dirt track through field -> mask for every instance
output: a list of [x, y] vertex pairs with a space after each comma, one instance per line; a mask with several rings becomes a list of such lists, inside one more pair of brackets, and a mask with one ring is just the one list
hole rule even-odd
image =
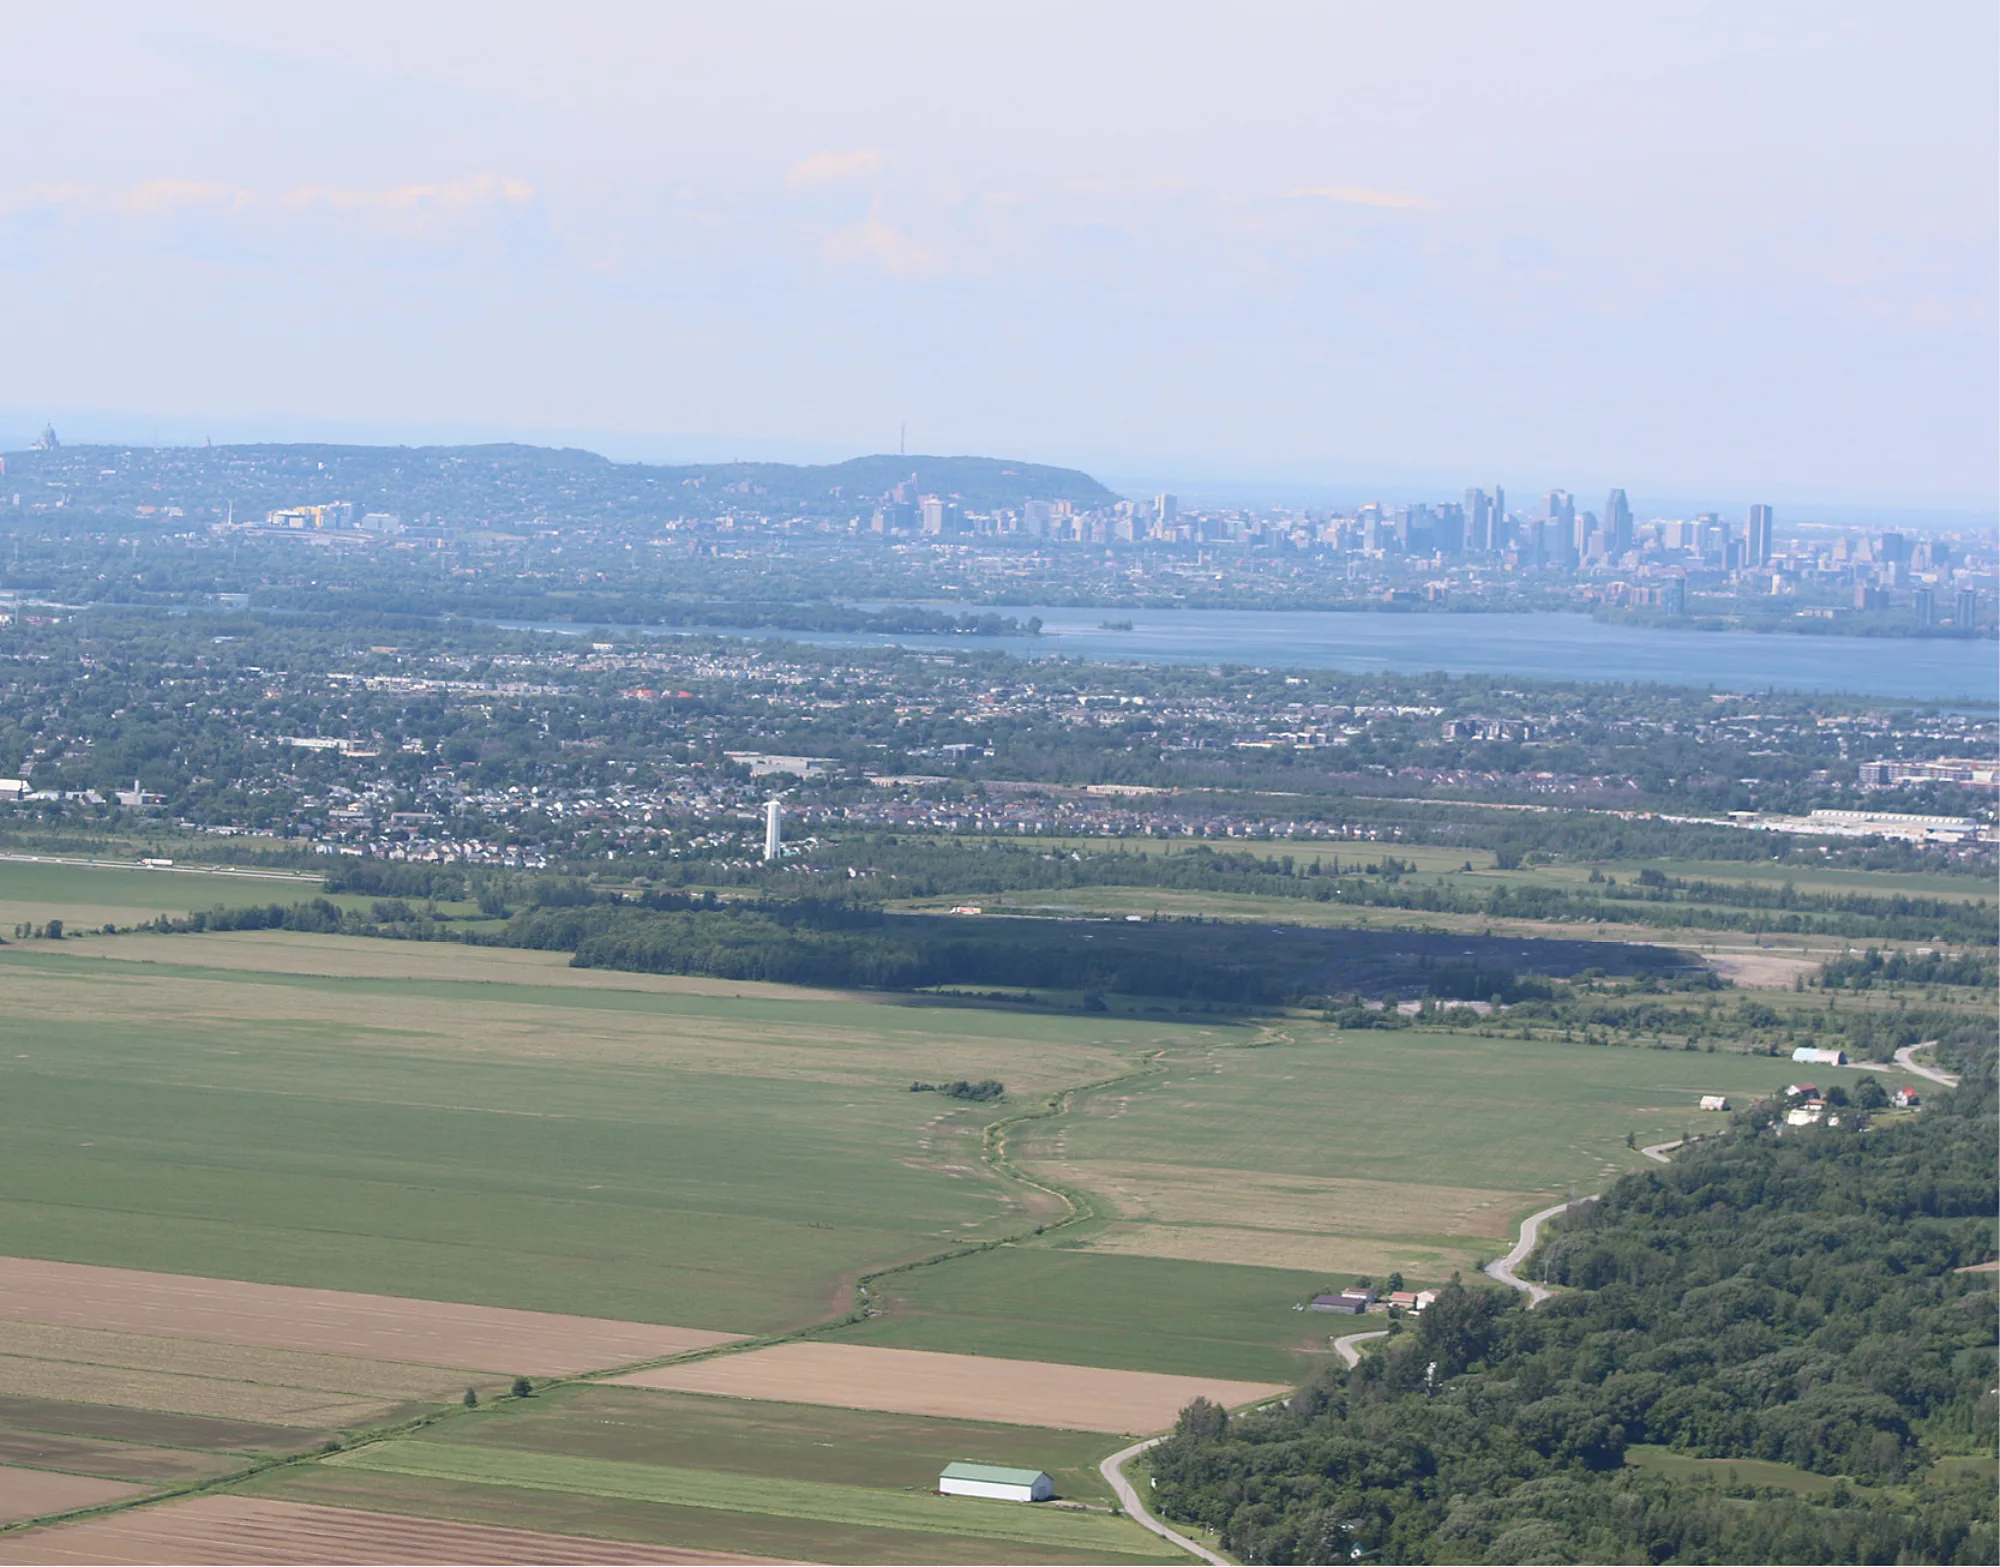
[[146, 1487], [117, 1481], [7, 1466], [0, 1468], [0, 1523], [84, 1508], [143, 1494]]
[[0, 1319], [401, 1361], [426, 1366], [489, 1370], [499, 1374], [566, 1375], [732, 1342], [738, 1335], [668, 1326], [13, 1258], [0, 1259]]
[[800, 1342], [614, 1378], [617, 1384], [755, 1399], [1079, 1430], [1139, 1434], [1166, 1428], [1192, 1399], [1200, 1395], [1231, 1407], [1281, 1395], [1290, 1390], [1280, 1385], [843, 1344]]
[[245, 1564], [455, 1564], [459, 1563], [534, 1564], [763, 1563], [770, 1559], [226, 1495], [136, 1509], [50, 1529], [0, 1537], [0, 1564], [102, 1564], [107, 1567], [150, 1567], [154, 1564]]

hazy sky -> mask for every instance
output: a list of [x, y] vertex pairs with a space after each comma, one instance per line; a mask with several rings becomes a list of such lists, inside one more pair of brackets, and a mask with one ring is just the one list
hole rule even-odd
[[1990, 3], [1463, 4], [709, 3], [64, 4], [10, 7], [0, 163], [0, 282], [7, 300], [0, 401], [11, 422], [109, 409], [122, 433], [405, 437], [570, 432], [621, 453], [892, 450], [905, 420], [912, 450], [996, 452], [1124, 472], [1600, 483], [1950, 505], [1992, 503], [1996, 487], [1996, 13]]

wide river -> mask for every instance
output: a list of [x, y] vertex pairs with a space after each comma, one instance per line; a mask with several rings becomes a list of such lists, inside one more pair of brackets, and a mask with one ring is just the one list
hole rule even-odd
[[[1044, 621], [1041, 638], [978, 639], [975, 644], [1025, 656], [1078, 656], [1096, 660], [1239, 664], [1358, 672], [1396, 671], [1661, 683], [1723, 690], [1841, 692], [1888, 698], [2000, 705], [2000, 646], [1989, 640], [1858, 638], [1806, 634], [1656, 629], [1600, 623], [1576, 614], [1090, 609], [1006, 606], [999, 613]], [[823, 646], [967, 647], [969, 638], [786, 632], [770, 633]], [[1104, 621], [1130, 621], [1131, 631], [1103, 630]], [[991, 606], [951, 605], [936, 608], [984, 613]]]

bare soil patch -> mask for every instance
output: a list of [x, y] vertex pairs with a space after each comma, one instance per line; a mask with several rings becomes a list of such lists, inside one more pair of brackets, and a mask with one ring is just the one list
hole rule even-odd
[[133, 1481], [161, 1484], [217, 1477], [243, 1468], [251, 1460], [241, 1455], [188, 1451], [0, 1428], [0, 1465], [16, 1465]]
[[0, 1467], [0, 1523], [76, 1510], [143, 1494], [146, 1487], [114, 1480], [56, 1473], [18, 1467]]
[[1145, 1433], [1170, 1426], [1181, 1408], [1198, 1395], [1232, 1407], [1289, 1392], [1280, 1385], [843, 1344], [800, 1342], [613, 1378], [617, 1384], [746, 1398], [1113, 1433]]
[[1337, 1283], [1342, 1275], [1380, 1276], [1399, 1271], [1414, 1280], [1444, 1280], [1452, 1271], [1471, 1272], [1482, 1256], [1491, 1255], [1498, 1248], [1473, 1242], [1459, 1245], [1344, 1235], [1317, 1235], [1260, 1229], [1144, 1223], [1115, 1225], [1090, 1240], [1081, 1249], [1113, 1254], [1232, 1265], [1281, 1268], [1324, 1274]]
[[0, 1538], [0, 1563], [103, 1564], [109, 1567], [144, 1564], [275, 1564], [537, 1564], [760, 1563], [769, 1559], [236, 1496], [207, 1496]]
[[[473, 1367], [499, 1374], [566, 1375], [733, 1342], [740, 1335], [649, 1324], [23, 1259], [0, 1259], [0, 1320], [16, 1320], [452, 1368]], [[46, 1396], [43, 1390], [22, 1388], [11, 1390]]]
[[1740, 987], [1790, 990], [1798, 976], [1814, 974], [1820, 965], [1819, 959], [1775, 952], [1739, 951], [1713, 951], [1706, 960], [1711, 968]]

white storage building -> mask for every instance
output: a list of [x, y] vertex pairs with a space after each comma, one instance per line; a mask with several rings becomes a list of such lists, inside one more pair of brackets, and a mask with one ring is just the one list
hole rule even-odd
[[1016, 1468], [953, 1461], [944, 1468], [939, 1479], [938, 1490], [945, 1494], [1028, 1502], [1046, 1501], [1054, 1496], [1053, 1482], [1045, 1472]]

